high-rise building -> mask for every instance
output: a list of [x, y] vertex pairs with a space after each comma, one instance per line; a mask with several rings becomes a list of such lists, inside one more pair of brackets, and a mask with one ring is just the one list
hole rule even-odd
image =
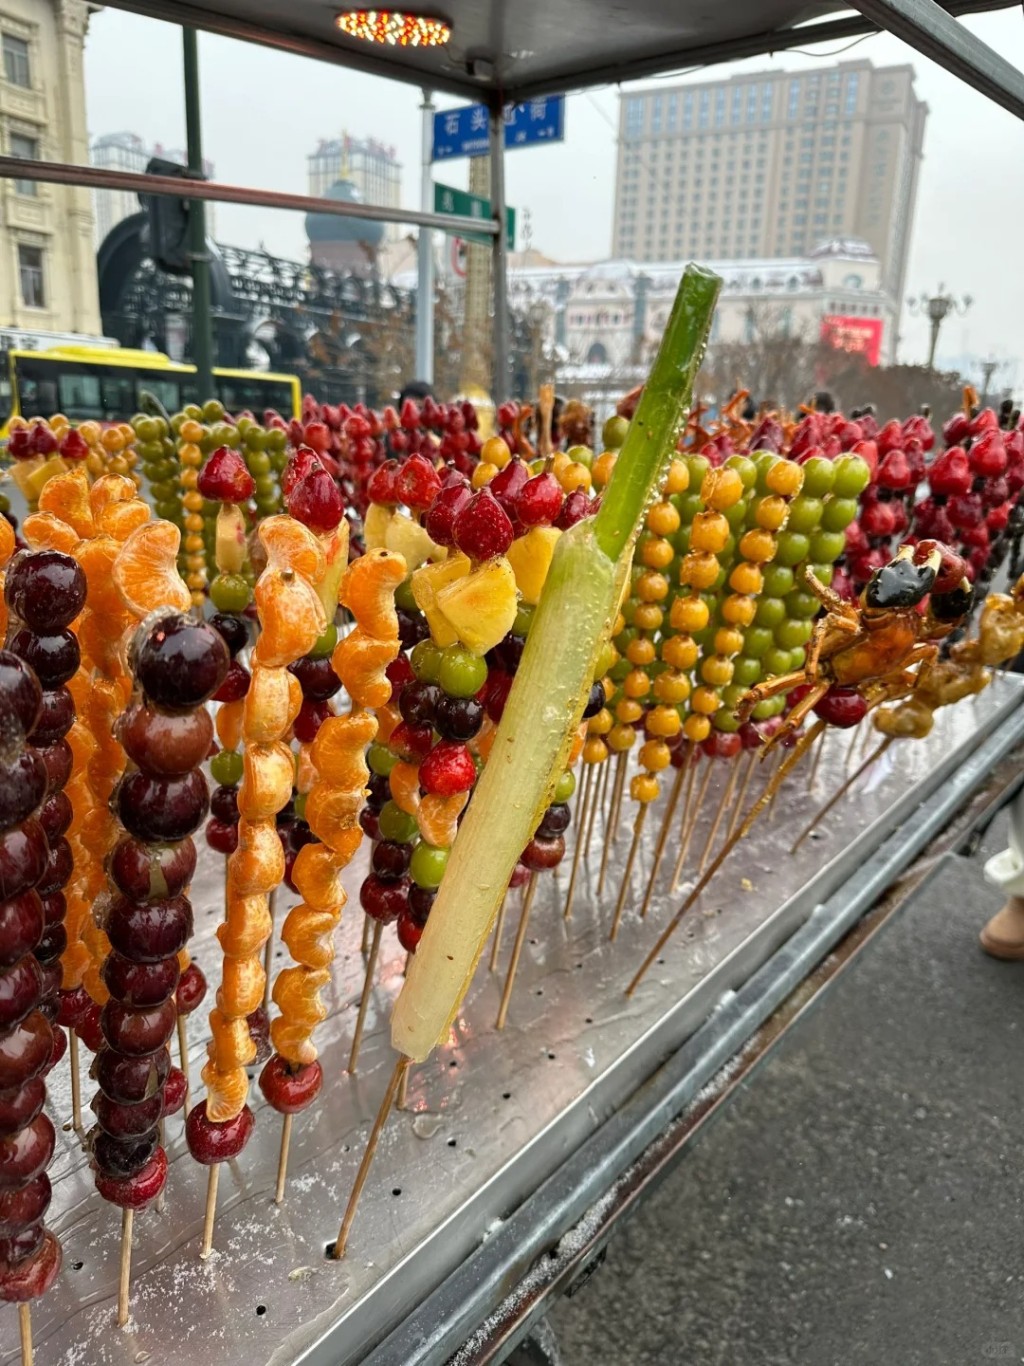
[[882, 285], [896, 298], [902, 297], [927, 107], [914, 93], [914, 71], [910, 65], [876, 68], [867, 60], [800, 72], [771, 71], [631, 92], [621, 96], [613, 244], [613, 255], [640, 261], [669, 261], [684, 258], [758, 258], [804, 256], [822, 240], [856, 237], [868, 241], [882, 264]]
[[[308, 175], [309, 195], [324, 198], [337, 182], [346, 180], [356, 184], [364, 203], [388, 207], [399, 207], [401, 202], [401, 164], [397, 159], [396, 149], [371, 139], [360, 140], [343, 131], [339, 138], [320, 141], [316, 151], [308, 157]], [[387, 235], [390, 241], [401, 231], [400, 225], [389, 224]]]
[[[95, 335], [100, 331], [96, 265], [93, 247], [93, 216], [89, 190], [9, 178], [0, 182], [0, 327], [42, 333], [62, 332]], [[91, 6], [82, 0], [2, 0], [0, 7], [0, 146], [8, 156], [83, 164], [88, 157], [83, 70], [83, 45]]]
[[[90, 162], [96, 168], [139, 173], [145, 172], [151, 153], [139, 136], [129, 131], [104, 135], [95, 139], [90, 148]], [[113, 227], [124, 219], [140, 211], [138, 195], [132, 191], [97, 190], [93, 192], [95, 217], [95, 238], [97, 246], [104, 240]]]
[[[165, 150], [159, 143], [149, 148], [140, 136], [131, 132], [125, 131], [103, 135], [95, 139], [90, 148], [90, 162], [94, 167], [111, 170], [144, 173], [151, 158], [155, 156], [183, 165], [187, 164], [187, 153], [181, 149]], [[93, 194], [95, 219], [95, 239], [97, 248], [113, 227], [127, 217], [139, 212], [140, 206], [138, 196], [134, 191], [95, 190]], [[214, 203], [207, 201], [205, 207], [205, 223], [208, 236], [214, 236]], [[208, 179], [213, 179], [213, 164], [204, 159], [204, 173]]]

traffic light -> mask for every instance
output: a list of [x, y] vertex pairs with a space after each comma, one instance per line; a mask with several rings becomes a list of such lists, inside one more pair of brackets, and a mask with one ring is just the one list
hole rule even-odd
[[[140, 201], [148, 216], [151, 257], [164, 272], [175, 275], [188, 275], [191, 270], [189, 250], [189, 204], [185, 199], [173, 196], [140, 194]], [[146, 169], [147, 174], [186, 178], [187, 168], [178, 163], [154, 156], [148, 163]]]

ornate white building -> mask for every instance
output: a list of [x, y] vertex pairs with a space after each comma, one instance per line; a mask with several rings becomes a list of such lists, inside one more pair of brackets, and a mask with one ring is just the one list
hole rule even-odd
[[[45, 333], [99, 334], [100, 326], [91, 196], [88, 189], [41, 184], [26, 180], [0, 180], [0, 327]], [[83, 46], [90, 13], [97, 8], [80, 0], [0, 0], [0, 146], [8, 156], [87, 164], [89, 159], [83, 77]]]
[[[849, 344], [865, 347], [874, 363], [891, 361], [897, 332], [898, 302], [882, 289], [880, 262], [867, 243], [857, 239], [823, 241], [807, 257], [705, 262], [724, 279], [710, 341], [750, 341], [767, 334], [798, 335], [815, 342], [826, 332], [840, 333]], [[576, 265], [510, 265], [509, 281], [512, 306], [545, 321], [546, 343], [555, 347], [569, 364], [613, 370], [646, 365], [662, 334], [685, 263], [640, 263], [626, 259]]]

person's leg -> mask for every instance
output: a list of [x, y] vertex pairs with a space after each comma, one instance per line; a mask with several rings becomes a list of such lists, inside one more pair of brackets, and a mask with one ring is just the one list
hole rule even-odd
[[1021, 791], [1010, 807], [1009, 847], [988, 860], [985, 867], [985, 876], [990, 883], [1001, 888], [1008, 895], [1004, 905], [981, 931], [980, 942], [982, 949], [993, 957], [1009, 960], [1024, 960], [1024, 791]]

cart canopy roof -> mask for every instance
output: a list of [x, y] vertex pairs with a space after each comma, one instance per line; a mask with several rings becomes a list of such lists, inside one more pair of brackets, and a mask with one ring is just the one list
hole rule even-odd
[[[794, 0], [435, 0], [409, 0], [408, 13], [442, 18], [452, 26], [451, 42], [439, 48], [374, 45], [343, 34], [334, 23], [338, 12], [357, 7], [344, 0], [221, 0], [203, 6], [168, 0], [113, 0], [116, 7], [346, 65], [479, 101], [521, 102], [532, 97], [650, 76], [657, 73], [753, 56], [872, 32], [878, 25], [840, 4]], [[1013, 6], [1016, 0], [943, 0], [943, 9], [956, 16]]]

